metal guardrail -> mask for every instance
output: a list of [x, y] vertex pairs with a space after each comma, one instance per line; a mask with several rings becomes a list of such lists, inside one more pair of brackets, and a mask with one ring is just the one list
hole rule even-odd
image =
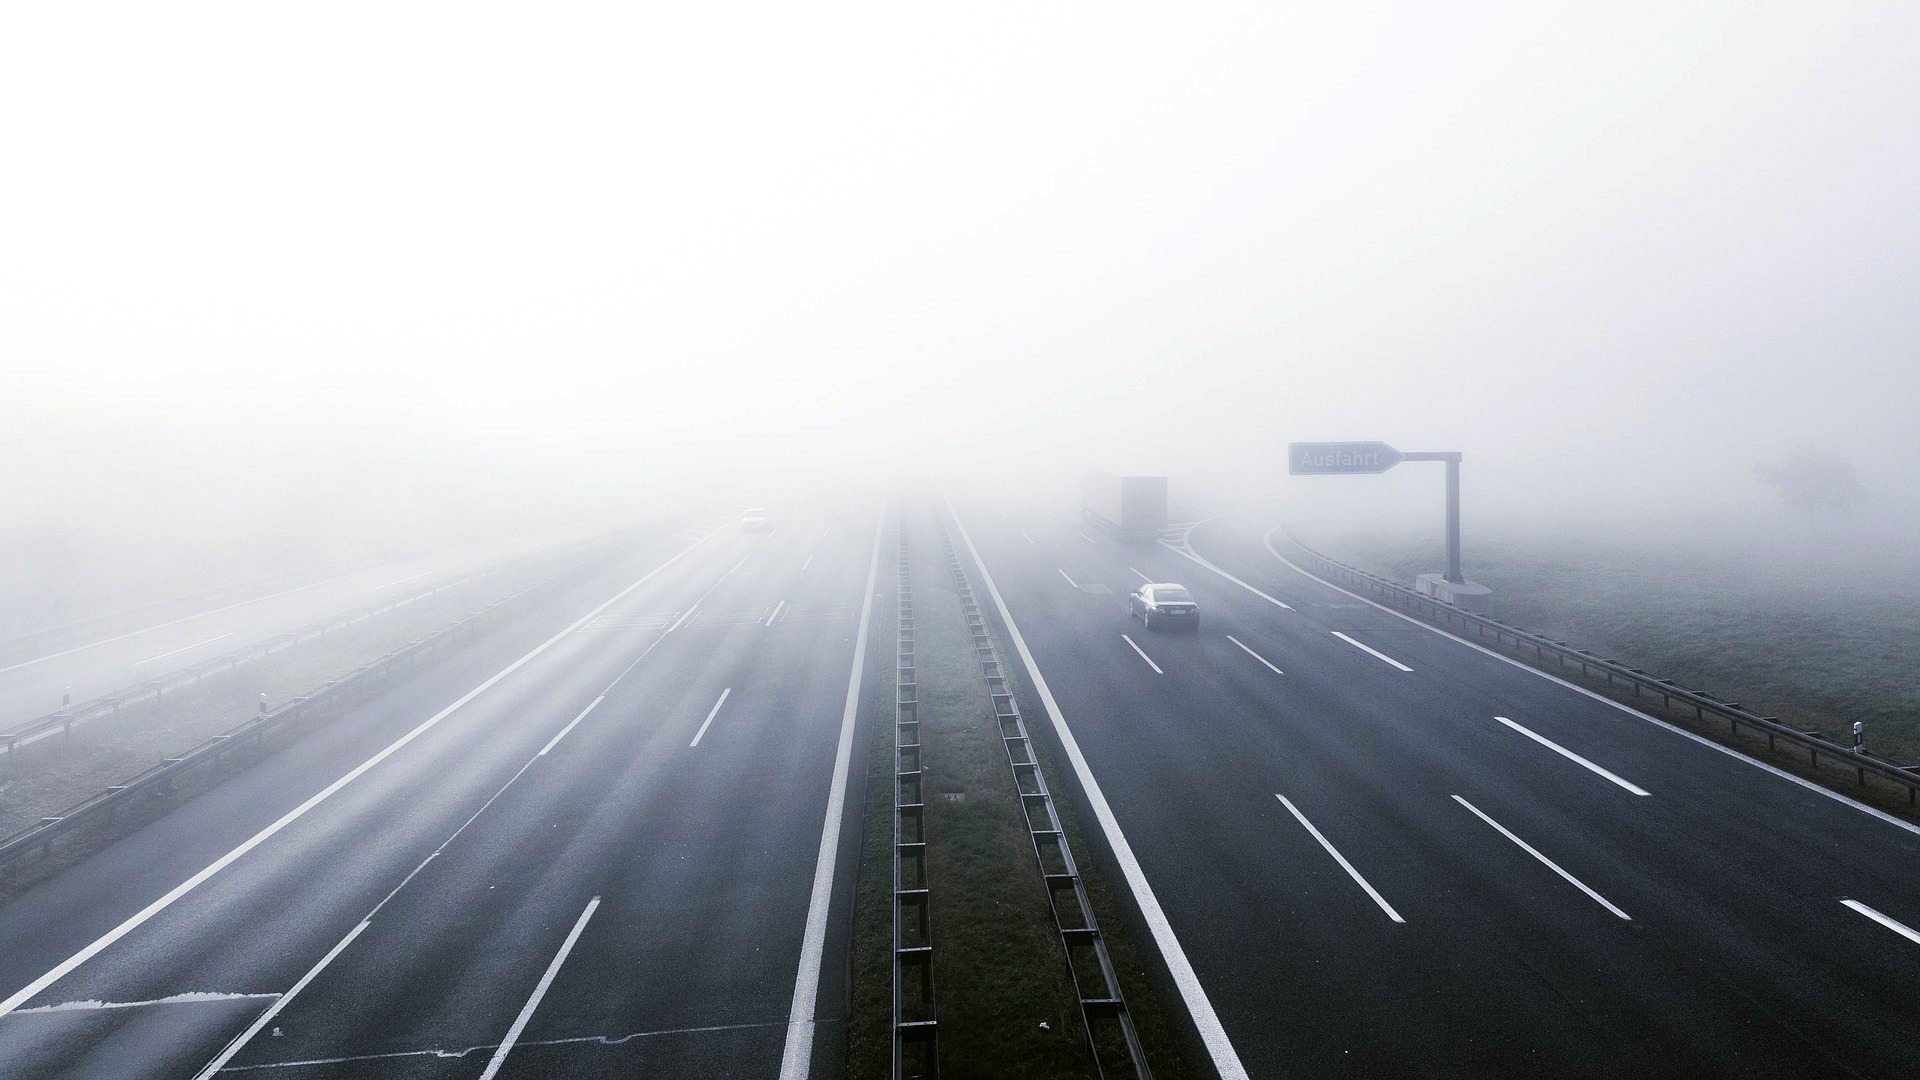
[[1556, 671], [1577, 665], [1584, 677], [1603, 676], [1608, 686], [1631, 686], [1637, 699], [1643, 693], [1661, 698], [1664, 707], [1671, 709], [1676, 702], [1693, 710], [1697, 721], [1711, 715], [1727, 721], [1731, 732], [1738, 733], [1743, 726], [1766, 736], [1770, 751], [1782, 742], [1807, 750], [1810, 767], [1818, 768], [1822, 754], [1855, 770], [1857, 783], [1864, 785], [1870, 774], [1907, 790], [1909, 805], [1920, 805], [1920, 765], [1900, 765], [1822, 737], [1819, 731], [1805, 731], [1779, 723], [1778, 718], [1759, 715], [1731, 701], [1663, 679], [1638, 669], [1411, 590], [1331, 558], [1305, 545], [1288, 530], [1281, 530], [1310, 566], [1445, 628], [1467, 630], [1482, 641], [1491, 636], [1497, 645], [1511, 644], [1515, 650], [1530, 649], [1537, 664], [1554, 657]]
[[937, 1020], [935, 1011], [924, 805], [910, 565], [905, 531], [898, 530], [898, 608], [895, 743], [895, 796], [893, 862], [893, 959], [892, 1076], [897, 1080], [938, 1077]]
[[[445, 582], [420, 587], [251, 644], [100, 697], [12, 726], [11, 731], [0, 731], [0, 754], [5, 754], [10, 762], [19, 760], [20, 748], [54, 731], [69, 732], [75, 724], [116, 713], [123, 707], [163, 697], [168, 691], [195, 684], [213, 674], [233, 671], [241, 664], [324, 635], [447, 590], [453, 589], [526, 563], [552, 560], [555, 553], [544, 552], [490, 566]], [[600, 537], [574, 545], [575, 554], [610, 541], [611, 537]]]
[[948, 569], [970, 631], [977, 660], [987, 686], [1051, 908], [1080, 1005], [1094, 1065], [1104, 1079], [1113, 1069], [1141, 1080], [1151, 1080], [1146, 1058], [1088, 895], [1014, 697], [968, 577], [943, 520], [941, 530]]
[[322, 580], [329, 574], [349, 574], [359, 572], [336, 567], [314, 567], [268, 575], [243, 582], [218, 585], [116, 611], [104, 613], [0, 639], [0, 656], [11, 660], [16, 653], [34, 651], [54, 641], [71, 646], [82, 646], [82, 638], [91, 634], [109, 634], [122, 629], [148, 629], [171, 615], [183, 612], [190, 618], [201, 605], [231, 598], [241, 602], [270, 595], [266, 590], [294, 588]]
[[150, 700], [158, 700], [170, 691], [195, 684], [213, 674], [235, 670], [239, 665], [367, 619], [495, 572], [498, 568], [457, 580], [427, 587], [259, 641], [245, 647], [176, 670], [163, 677], [145, 681], [101, 697], [13, 726], [12, 731], [0, 733], [0, 752], [15, 760], [24, 745], [56, 730], [68, 733], [75, 724], [117, 713], [119, 709]]
[[53, 817], [48, 817], [0, 841], [0, 868], [31, 852], [47, 853], [57, 837], [142, 795], [171, 791], [175, 781], [190, 771], [219, 762], [232, 749], [250, 743], [257, 745], [265, 736], [291, 722], [364, 697], [381, 677], [392, 677], [402, 667], [456, 642], [493, 620], [501, 619], [529, 597], [585, 573], [592, 565], [584, 561], [526, 586], [425, 638], [419, 639], [276, 709], [255, 716], [232, 731], [210, 739]]

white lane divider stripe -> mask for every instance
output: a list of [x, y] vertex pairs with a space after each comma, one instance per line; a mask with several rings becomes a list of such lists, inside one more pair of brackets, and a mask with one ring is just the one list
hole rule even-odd
[[1098, 544], [1094, 539], [1083, 532], [1076, 530], [1077, 535], [1090, 544]]
[[1057, 572], [1064, 578], [1071, 587], [1078, 588], [1077, 583], [1068, 575], [1064, 569], [1057, 569]]
[[1493, 718], [1501, 723], [1638, 796], [1647, 796], [1651, 793], [1583, 757], [1503, 716]]
[[803, 562], [802, 566], [800, 568], [801, 571], [805, 571], [813, 560], [814, 556], [810, 554]]
[[1278, 675], [1285, 673], [1265, 658], [1231, 635], [1226, 635], [1229, 640], [1249, 655]]
[[1153, 661], [1129, 635], [1123, 633], [1121, 636], [1138, 655], [1158, 674], [1164, 675], [1164, 671]]
[[232, 632], [220, 635], [187, 645], [135, 662], [135, 666], [140, 666], [185, 652], [233, 636]]
[[875, 524], [872, 552], [837, 748], [793, 995], [791, 1001], [780, 1074], [781, 1080], [805, 1080], [810, 1074], [815, 1028], [815, 1011], [823, 961], [824, 943], [847, 792], [853, 741], [874, 599], [885, 519], [884, 511]]
[[1021, 531], [1020, 534], [1031, 546], [1036, 543], [1025, 531]]
[[606, 695], [603, 693], [593, 701], [559, 732], [550, 741], [536, 756], [545, 756], [595, 708], [604, 700]]
[[1630, 916], [1547, 857], [1494, 820], [1465, 799], [1453, 794], [1453, 799], [1554, 872], [1621, 919], [1631, 921]]
[[1276, 793], [1276, 797], [1384, 912], [1393, 922], [1405, 924], [1405, 920], [1297, 808], [1284, 796]]
[[770, 627], [778, 617], [785, 605], [786, 601], [782, 599], [777, 604], [770, 615], [765, 621], [764, 625]]
[[1334, 631], [1332, 635], [1404, 672], [1412, 672], [1412, 668], [1364, 644], [1342, 632]]
[[0, 1017], [8, 1014], [205, 882], [450, 716], [460, 708], [598, 616], [701, 544], [694, 542], [440, 711], [262, 830], [8, 998], [0, 1002]]
[[705, 733], [724, 704], [731, 692], [731, 687], [723, 689], [722, 693], [691, 741], [689, 747], [697, 747]]
[[594, 896], [587, 905], [543, 975], [534, 991], [489, 1061], [479, 1080], [493, 1080], [542, 999], [601, 901], [600, 896]]
[[1152, 583], [1153, 579], [1137, 569], [1129, 566], [1129, 570], [1134, 573], [1142, 579], [1143, 583]]
[[1866, 905], [1851, 899], [1841, 899], [1842, 904], [1915, 943], [1920, 945], [1920, 932], [1901, 923]]

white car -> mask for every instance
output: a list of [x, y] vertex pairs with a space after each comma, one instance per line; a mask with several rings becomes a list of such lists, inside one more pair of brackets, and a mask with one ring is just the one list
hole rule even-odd
[[1174, 583], [1149, 583], [1130, 593], [1130, 614], [1141, 619], [1146, 629], [1165, 628], [1182, 628], [1197, 630], [1200, 620], [1197, 604], [1190, 592], [1182, 585]]
[[740, 525], [742, 532], [771, 532], [771, 525], [766, 510], [759, 508], [753, 508], [745, 511], [741, 520]]

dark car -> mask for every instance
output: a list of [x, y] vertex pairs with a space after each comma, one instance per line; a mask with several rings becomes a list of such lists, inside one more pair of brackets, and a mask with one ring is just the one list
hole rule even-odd
[[1197, 604], [1189, 591], [1182, 585], [1171, 583], [1150, 583], [1130, 594], [1130, 614], [1141, 619], [1147, 629], [1166, 628], [1181, 628], [1197, 630], [1200, 620]]

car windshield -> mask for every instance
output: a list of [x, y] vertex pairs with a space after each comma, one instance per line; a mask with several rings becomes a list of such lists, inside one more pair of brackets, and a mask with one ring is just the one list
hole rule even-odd
[[1154, 591], [1155, 599], [1159, 601], [1186, 602], [1192, 602], [1193, 598], [1184, 588], [1176, 587], [1160, 587]]

